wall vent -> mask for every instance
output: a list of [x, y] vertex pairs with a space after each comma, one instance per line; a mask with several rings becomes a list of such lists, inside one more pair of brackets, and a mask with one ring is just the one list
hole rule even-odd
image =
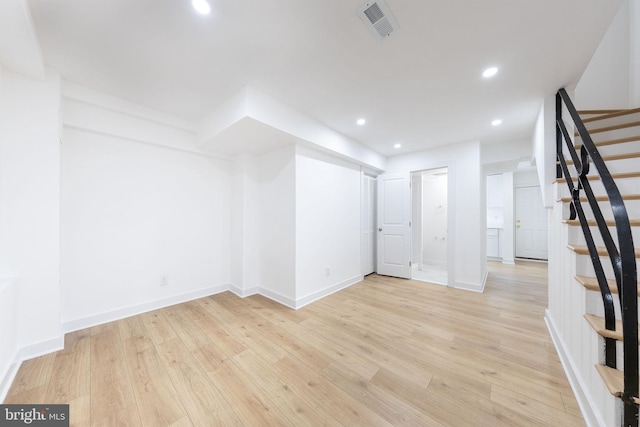
[[377, 0], [374, 2], [369, 2], [363, 5], [359, 10], [359, 15], [365, 24], [376, 37], [383, 39], [389, 36], [398, 29], [398, 25], [387, 6], [382, 0]]

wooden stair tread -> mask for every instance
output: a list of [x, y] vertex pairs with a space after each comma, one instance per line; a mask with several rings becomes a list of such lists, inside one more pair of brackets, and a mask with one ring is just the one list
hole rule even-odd
[[[623, 116], [633, 114], [640, 112], [640, 108], [634, 108], [632, 109], [614, 110], [602, 113], [594, 113], [584, 112], [579, 114], [600, 114], [596, 116], [582, 119], [583, 123], [587, 123]], [[593, 110], [596, 111], [608, 111], [606, 110]]]
[[615, 325], [615, 330], [607, 330], [605, 327], [605, 318], [601, 316], [598, 316], [590, 314], [585, 314], [584, 317], [597, 334], [604, 337], [614, 339], [618, 341], [623, 341], [622, 328], [622, 320], [616, 320]]
[[[625, 200], [640, 200], [640, 194], [625, 194], [627, 195], [622, 195], [622, 199]], [[608, 196], [606, 195], [598, 195], [600, 196], [596, 196], [596, 200], [602, 202], [608, 202], [609, 200]], [[558, 201], [567, 203], [572, 201], [572, 197], [568, 196], [567, 197], [563, 197], [556, 200]], [[587, 196], [581, 196], [580, 199], [581, 202], [586, 202], [588, 201], [586, 197]]]
[[[612, 155], [602, 156], [602, 157], [605, 162], [608, 161], [624, 160], [625, 159], [639, 158], [640, 156], [640, 152], [628, 152], [630, 153], [625, 153]], [[566, 164], [569, 165], [573, 165], [574, 163], [572, 159], [566, 159]], [[591, 164], [592, 160], [593, 159], [589, 159]], [[556, 164], [560, 164], [559, 160]]]
[[[573, 219], [575, 220], [562, 220], [562, 222], [568, 225], [573, 226], [579, 226], [581, 222], [577, 219]], [[640, 226], [640, 219], [629, 219], [630, 225], [633, 226]], [[615, 220], [611, 219], [606, 219], [608, 220], [605, 220], [607, 226], [615, 226]], [[597, 225], [595, 219], [591, 219], [587, 221], [587, 222], [589, 226], [595, 226]]]
[[[622, 371], [603, 365], [595, 365], [597, 370], [606, 386], [608, 390], [613, 396], [617, 397], [621, 397], [623, 393], [624, 387], [624, 375]], [[632, 398], [636, 404], [640, 403], [640, 399], [637, 397]]]
[[[596, 292], [600, 292], [599, 284], [598, 283], [597, 278], [594, 277], [577, 275], [573, 277], [587, 290]], [[618, 292], [617, 284], [615, 279], [607, 279], [608, 286], [612, 294], [617, 294]], [[640, 281], [638, 284], [638, 296], [640, 296]]]
[[[600, 128], [588, 129], [589, 134], [592, 134], [604, 132], [628, 128], [633, 127], [640, 126], [640, 121], [635, 121], [631, 122], [628, 122], [614, 125], [606, 126]], [[576, 130], [575, 135], [576, 137], [580, 137]]]
[[624, 109], [594, 109], [590, 110], [579, 110], [577, 111], [579, 115], [584, 115], [603, 114], [609, 114], [623, 111], [627, 111]]
[[[614, 139], [602, 141], [597, 141], [599, 142], [593, 141], [597, 148], [598, 147], [612, 145], [640, 140], [640, 135], [635, 135], [637, 136], [633, 136], [627, 137]], [[575, 144], [574, 147], [578, 152], [581, 148], [583, 144]]]
[[[576, 245], [570, 244], [566, 246], [574, 252], [578, 254], [585, 255], [589, 255], [588, 249], [586, 245]], [[598, 246], [597, 249], [598, 255], [603, 256], [609, 255], [608, 254], [604, 246]], [[636, 247], [635, 252], [635, 257], [636, 259], [640, 258], [640, 249]]]
[[[618, 179], [633, 178], [640, 177], [640, 171], [636, 171], [632, 172], [628, 172], [610, 174], [613, 179]], [[600, 176], [596, 174], [592, 175], [587, 175], [589, 180], [600, 180]], [[557, 178], [554, 182], [566, 182], [566, 180], [563, 176], [562, 178]], [[572, 177], [572, 180], [577, 180], [577, 177]]]

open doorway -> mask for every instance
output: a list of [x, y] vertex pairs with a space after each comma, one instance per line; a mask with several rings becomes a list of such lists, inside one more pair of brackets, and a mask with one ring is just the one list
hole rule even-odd
[[444, 285], [448, 284], [448, 184], [448, 167], [439, 168], [411, 173], [412, 205], [412, 278], [418, 280]]

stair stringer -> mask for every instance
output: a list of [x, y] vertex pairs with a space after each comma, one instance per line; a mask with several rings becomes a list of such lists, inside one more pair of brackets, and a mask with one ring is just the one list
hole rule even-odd
[[[599, 364], [603, 358], [604, 348], [603, 340], [589, 326], [583, 316], [587, 311], [587, 290], [574, 279], [579, 256], [567, 248], [570, 237], [569, 226], [562, 223], [563, 215], [563, 207], [561, 202], [556, 202], [548, 214], [548, 243], [549, 250], [548, 273], [548, 308], [545, 314], [545, 321], [587, 426], [604, 426], [620, 425], [622, 413], [621, 401], [610, 394], [593, 365]], [[554, 184], [557, 195], [559, 184]]]

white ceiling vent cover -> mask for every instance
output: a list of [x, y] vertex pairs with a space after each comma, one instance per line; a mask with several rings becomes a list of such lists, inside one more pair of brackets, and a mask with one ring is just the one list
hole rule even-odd
[[374, 2], [368, 2], [359, 9], [359, 15], [365, 24], [372, 32], [375, 36], [382, 39], [387, 37], [397, 30], [398, 25], [387, 6], [382, 0], [377, 0]]

